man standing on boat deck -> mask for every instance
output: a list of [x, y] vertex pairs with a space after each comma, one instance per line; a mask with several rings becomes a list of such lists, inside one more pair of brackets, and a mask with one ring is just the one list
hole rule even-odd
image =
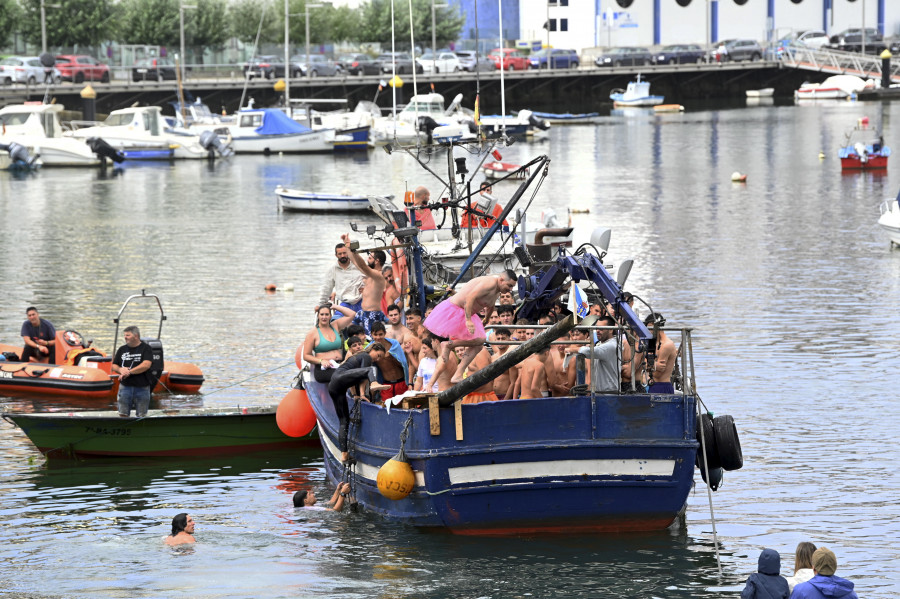
[[322, 306], [334, 296], [332, 303], [343, 306], [357, 312], [361, 311], [361, 289], [363, 285], [363, 276], [359, 269], [350, 261], [350, 251], [348, 247], [341, 243], [336, 245], [335, 250], [337, 261], [326, 273], [324, 283], [321, 290], [318, 306]]
[[[592, 359], [591, 366], [591, 383], [593, 391], [603, 393], [614, 393], [620, 389], [620, 377], [622, 359], [614, 329], [599, 329], [596, 333], [599, 344], [592, 347], [588, 345], [579, 348], [577, 352]], [[598, 318], [597, 326], [611, 327], [616, 325], [612, 317], [605, 315]]]
[[112, 372], [120, 374], [120, 380], [118, 396], [118, 409], [120, 417], [129, 417], [132, 408], [138, 417], [146, 416], [150, 403], [152, 386], [155, 382], [149, 371], [152, 365], [153, 354], [150, 346], [141, 340], [138, 326], [129, 326], [124, 329], [125, 345], [119, 347], [113, 360]]
[[[373, 322], [384, 322], [388, 319], [381, 310], [381, 303], [386, 283], [376, 256], [373, 261], [374, 266], [364, 261], [358, 253], [348, 250], [352, 261], [356, 267], [364, 276], [363, 289], [361, 303], [361, 309], [357, 311], [357, 315], [353, 323], [362, 325], [367, 335], [371, 336], [371, 326]], [[349, 234], [343, 234], [342, 239], [347, 248], [351, 247]], [[369, 258], [372, 259], [372, 253]]]
[[507, 270], [500, 274], [476, 277], [462, 286], [456, 294], [438, 304], [423, 324], [426, 329], [441, 340], [441, 356], [446, 363], [449, 357], [450, 350], [456, 347], [467, 347], [467, 350], [451, 379], [453, 385], [462, 381], [465, 369], [480, 351], [487, 339], [483, 324], [477, 313], [486, 308], [485, 318], [489, 319], [499, 295], [512, 289], [517, 279], [513, 270]]
[[[427, 206], [430, 200], [430, 192], [425, 186], [420, 186], [415, 189], [413, 197], [413, 205], [411, 208], [415, 209], [415, 220], [421, 222], [420, 230], [424, 231], [438, 229], [431, 211]], [[413, 226], [416, 223], [410, 222]]]
[[32, 306], [26, 309], [27, 320], [23, 323], [20, 333], [25, 345], [20, 358], [22, 362], [47, 362], [52, 360], [52, 351], [55, 346], [56, 331], [53, 325], [48, 320], [41, 318], [37, 309]]
[[648, 372], [650, 379], [649, 393], [674, 393], [674, 387], [671, 381], [671, 377], [677, 357], [677, 352], [674, 342], [663, 332], [661, 328], [657, 329], [654, 323], [659, 323], [659, 328], [665, 325], [665, 319], [658, 313], [653, 313], [646, 317], [644, 322], [651, 330], [655, 337], [649, 342], [655, 345], [655, 359], [650, 367], [648, 361]]

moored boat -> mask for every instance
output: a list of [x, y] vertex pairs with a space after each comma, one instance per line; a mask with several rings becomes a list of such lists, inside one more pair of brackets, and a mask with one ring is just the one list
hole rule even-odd
[[618, 89], [611, 92], [609, 96], [615, 107], [651, 107], [664, 103], [664, 96], [654, 95], [650, 94], [650, 82], [641, 79], [640, 73], [638, 74], [637, 79], [628, 83], [625, 90]]
[[532, 115], [537, 118], [553, 124], [561, 125], [580, 124], [595, 124], [601, 121], [599, 112], [581, 113], [556, 113], [533, 111]]
[[795, 100], [823, 100], [852, 98], [860, 91], [870, 85], [864, 80], [853, 75], [835, 75], [827, 78], [821, 83], [804, 82], [794, 93]]
[[876, 130], [868, 128], [868, 117], [862, 117], [856, 127], [846, 133], [844, 143], [838, 152], [843, 170], [862, 170], [887, 169], [888, 159], [891, 154], [891, 148], [885, 145], [882, 136]]
[[895, 245], [900, 246], [900, 193], [897, 198], [885, 200], [880, 206], [880, 216], [877, 223], [886, 234], [892, 246]]
[[369, 207], [368, 196], [345, 193], [337, 194], [312, 192], [279, 186], [274, 190], [279, 202], [279, 207], [284, 210], [305, 211], [322, 211], [326, 212], [343, 211], [366, 211]]
[[223, 407], [149, 410], [144, 418], [121, 418], [116, 411], [85, 411], [28, 413], [6, 412], [2, 417], [20, 427], [40, 452], [50, 457], [103, 456], [213, 456], [309, 446], [317, 443], [315, 432], [300, 438], [286, 436], [276, 424], [276, 406], [261, 407]]

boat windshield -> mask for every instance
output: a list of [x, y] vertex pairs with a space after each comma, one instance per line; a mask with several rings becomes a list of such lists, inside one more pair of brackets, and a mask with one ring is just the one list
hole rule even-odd
[[27, 112], [23, 112], [21, 113], [6, 113], [0, 116], [0, 122], [7, 126], [23, 125], [33, 113]]
[[416, 112], [420, 114], [438, 114], [442, 115], [444, 111], [443, 103], [438, 101], [412, 101], [404, 108], [403, 112], [411, 113]]
[[132, 112], [123, 112], [125, 113], [110, 114], [104, 122], [105, 125], [110, 126], [121, 126], [130, 125], [133, 119], [134, 113]]

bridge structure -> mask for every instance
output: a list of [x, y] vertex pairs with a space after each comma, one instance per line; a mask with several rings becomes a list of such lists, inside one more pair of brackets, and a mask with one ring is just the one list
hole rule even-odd
[[[608, 94], [614, 89], [624, 87], [639, 74], [652, 85], [652, 93], [666, 96], [666, 101], [689, 105], [693, 102], [743, 101], [746, 90], [773, 87], [776, 97], [789, 97], [805, 81], [820, 81], [834, 74], [850, 74], [881, 81], [882, 60], [878, 57], [845, 52], [790, 47], [768, 60], [740, 62], [602, 67], [584, 65], [575, 69], [513, 71], [504, 73], [503, 86], [508, 111], [527, 108], [549, 112], [594, 112], [612, 106]], [[214, 111], [234, 112], [252, 97], [257, 107], [278, 105], [284, 101], [282, 92], [276, 91], [273, 80], [258, 79], [246, 81], [232, 69], [205, 70], [194, 68], [182, 85], [187, 99], [201, 98]], [[291, 79], [291, 98], [343, 98], [353, 107], [360, 100], [375, 100], [386, 112], [393, 105], [393, 91], [384, 85], [389, 76], [344, 76]], [[442, 73], [416, 76], [416, 92], [423, 93], [433, 90], [444, 95], [448, 101], [461, 92], [465, 105], [472, 106], [478, 91], [482, 113], [500, 112], [500, 72]], [[114, 78], [108, 83], [91, 83], [97, 95], [96, 110], [101, 114], [136, 104], [163, 106], [165, 112], [173, 110], [168, 105], [178, 99], [175, 81], [133, 81], [123, 76]], [[30, 101], [55, 101], [74, 111], [81, 111], [83, 84], [60, 83], [43, 86], [0, 86], [0, 105]], [[402, 104], [414, 94], [412, 75], [403, 75], [404, 83], [398, 90], [397, 104]], [[890, 62], [891, 80], [900, 83], [900, 59]]]

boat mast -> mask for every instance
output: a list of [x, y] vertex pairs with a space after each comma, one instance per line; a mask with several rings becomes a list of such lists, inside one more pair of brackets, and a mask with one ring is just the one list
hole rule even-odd
[[[285, 90], [284, 94], [285, 102], [284, 101], [287, 117], [292, 118], [290, 103], [290, 89], [289, 36], [289, 0], [284, 0], [285, 22], [284, 39], [285, 46], [284, 49], [284, 59], [285, 69], [284, 74]], [[307, 24], [308, 22], [308, 7], [307, 9]], [[309, 61], [309, 57], [307, 52], [307, 61]], [[309, 66], [306, 70], [309, 71]], [[308, 47], [308, 39], [307, 44]]]

